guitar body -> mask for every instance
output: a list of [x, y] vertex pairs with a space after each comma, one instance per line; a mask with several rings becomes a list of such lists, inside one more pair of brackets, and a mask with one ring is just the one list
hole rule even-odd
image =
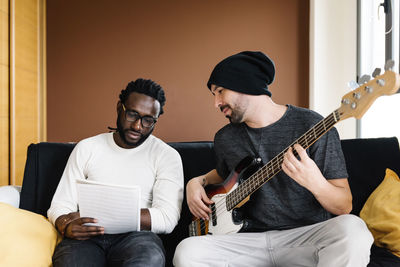
[[[215, 203], [210, 206], [212, 212], [209, 216], [210, 220], [205, 220], [194, 218], [189, 227], [189, 236], [196, 236], [208, 234], [214, 234], [212, 235], [222, 234], [235, 233], [240, 231], [243, 225], [242, 217], [240, 213], [237, 209], [227, 209], [226, 197], [229, 193], [236, 189], [240, 183], [246, 179], [259, 164], [253, 157], [247, 157], [240, 161], [240, 162], [224, 182], [220, 184], [210, 185], [205, 188], [207, 196]], [[250, 198], [247, 198], [240, 206], [244, 204]]]

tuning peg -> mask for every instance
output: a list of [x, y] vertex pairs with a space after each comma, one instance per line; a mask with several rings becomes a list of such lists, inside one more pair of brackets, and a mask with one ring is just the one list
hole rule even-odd
[[387, 70], [392, 70], [394, 66], [395, 63], [394, 60], [389, 59], [389, 60], [386, 61], [384, 69]]
[[371, 76], [366, 74], [365, 74], [363, 75], [359, 78], [359, 79], [358, 83], [361, 84], [367, 83], [371, 78]]
[[379, 74], [380, 76], [381, 70], [380, 68], [375, 68], [375, 69], [372, 74], [372, 75], [374, 78], [378, 76]]
[[353, 80], [352, 80], [348, 82], [348, 87], [352, 90], [354, 90], [358, 88], [359, 86], [359, 84]]

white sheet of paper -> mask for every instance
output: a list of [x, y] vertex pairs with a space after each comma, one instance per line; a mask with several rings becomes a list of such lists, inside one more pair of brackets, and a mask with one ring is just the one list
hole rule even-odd
[[76, 180], [78, 196], [78, 202], [80, 214], [81, 217], [91, 217], [97, 219], [98, 223], [92, 225], [104, 227], [105, 233], [110, 234], [124, 233], [132, 231], [140, 231], [140, 187], [136, 186], [130, 186], [114, 185], [85, 180]]

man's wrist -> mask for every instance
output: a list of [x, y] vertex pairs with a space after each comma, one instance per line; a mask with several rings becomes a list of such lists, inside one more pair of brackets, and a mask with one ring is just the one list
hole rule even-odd
[[66, 228], [68, 227], [69, 223], [71, 223], [73, 219], [68, 215], [62, 215], [57, 219], [56, 224], [58, 230], [61, 234], [63, 237], [65, 234]]
[[199, 178], [200, 181], [199, 181], [202, 186], [205, 187], [207, 184], [207, 179], [205, 175], [201, 176]]

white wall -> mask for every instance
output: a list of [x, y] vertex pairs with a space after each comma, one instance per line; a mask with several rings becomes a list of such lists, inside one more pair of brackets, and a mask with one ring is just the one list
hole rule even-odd
[[[318, 112], [323, 116], [327, 116], [341, 105], [341, 98], [350, 91], [346, 84], [351, 80], [356, 80], [357, 72], [357, 0], [310, 0], [310, 108]], [[344, 121], [340, 122], [336, 125], [339, 132], [341, 139], [356, 138], [356, 121], [353, 117]]]

